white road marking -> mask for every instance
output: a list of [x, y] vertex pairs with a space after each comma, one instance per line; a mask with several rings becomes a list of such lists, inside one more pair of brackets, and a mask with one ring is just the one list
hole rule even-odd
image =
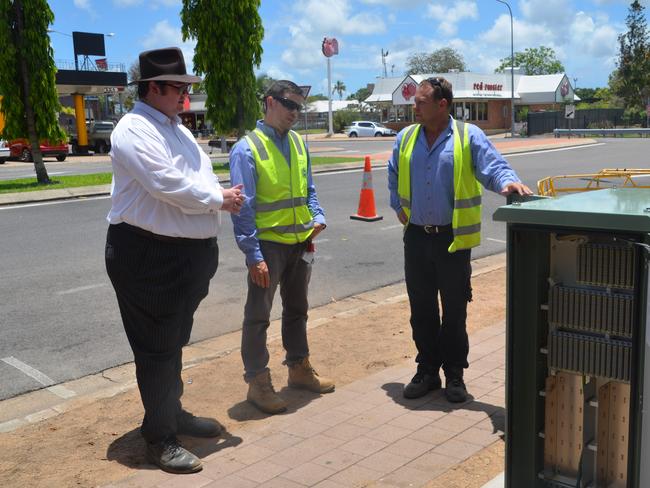
[[322, 238], [324, 239], [317, 239], [313, 241], [314, 244], [318, 244], [328, 242], [331, 240], [327, 238]]
[[47, 388], [48, 391], [60, 397], [65, 399], [73, 397], [77, 395], [75, 392], [61, 385], [54, 385], [55, 381], [43, 373], [17, 359], [11, 355], [10, 357], [2, 358], [2, 361], [14, 367], [26, 375], [32, 378]]
[[397, 225], [393, 225], [382, 227], [381, 226], [380, 230], [389, 230], [397, 228], [403, 228], [403, 225], [401, 224], [395, 224]]
[[105, 283], [98, 283], [100, 284], [96, 284], [79, 287], [66, 290], [60, 291], [55, 294], [59, 295], [63, 295], [75, 293], [102, 287], [107, 286], [107, 284]]
[[486, 240], [487, 240], [500, 243], [506, 244], [506, 242], [505, 240], [501, 240], [492, 238], [486, 238]]
[[507, 154], [502, 154], [506, 159], [514, 157], [535, 154], [540, 154], [552, 152], [563, 151], [578, 149], [582, 149], [591, 148], [602, 145], [605, 145], [605, 143], [597, 143], [595, 144], [590, 144], [586, 145], [569, 147], [552, 149], [540, 150], [536, 150], [524, 152], [513, 153]]
[[48, 386], [52, 385], [56, 382], [43, 373], [35, 369], [12, 356], [9, 357], [3, 358], [2, 357], [2, 361], [12, 366], [34, 379], [38, 382], [44, 386]]

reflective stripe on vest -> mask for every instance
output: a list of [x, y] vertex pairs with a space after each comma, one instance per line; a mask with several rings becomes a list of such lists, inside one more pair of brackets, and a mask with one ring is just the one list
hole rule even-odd
[[255, 159], [257, 178], [256, 189], [255, 221], [258, 239], [288, 244], [303, 242], [311, 235], [314, 224], [307, 203], [307, 175], [308, 167], [307, 152], [301, 137], [291, 130], [288, 135], [291, 161], [289, 165], [274, 142], [258, 128], [245, 136]]
[[[460, 249], [468, 249], [480, 245], [481, 211], [481, 186], [475, 177], [468, 132], [467, 124], [453, 120], [454, 126], [453, 134], [454, 140], [454, 207], [452, 217], [452, 225], [454, 238], [448, 249], [450, 253]], [[406, 128], [399, 149], [398, 176], [398, 193], [401, 205], [409, 220], [411, 215], [411, 183], [410, 166], [414, 147], [421, 128], [419, 123]]]

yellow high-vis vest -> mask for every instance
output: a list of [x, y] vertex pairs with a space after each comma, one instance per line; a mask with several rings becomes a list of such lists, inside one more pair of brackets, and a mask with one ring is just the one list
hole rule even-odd
[[[481, 202], [482, 188], [475, 176], [468, 133], [468, 125], [453, 119], [454, 127], [453, 133], [454, 141], [454, 206], [452, 218], [452, 224], [454, 239], [448, 250], [449, 252], [476, 247], [480, 244], [481, 212]], [[412, 153], [421, 127], [420, 123], [406, 127], [399, 149], [398, 176], [398, 193], [401, 205], [410, 221], [411, 211], [411, 183], [410, 170]]]
[[245, 137], [255, 158], [257, 177], [255, 219], [259, 239], [287, 244], [294, 244], [306, 241], [313, 231], [313, 219], [307, 204], [308, 180], [307, 176], [308, 168], [307, 150], [301, 137], [293, 131], [289, 131], [290, 151], [290, 165], [274, 142], [259, 129], [255, 129]]

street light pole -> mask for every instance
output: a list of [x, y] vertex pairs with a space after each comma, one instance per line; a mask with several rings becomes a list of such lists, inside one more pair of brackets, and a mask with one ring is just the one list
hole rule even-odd
[[509, 4], [504, 0], [496, 0], [499, 2], [507, 6], [510, 16], [511, 43], [511, 136], [515, 138], [515, 123], [514, 100], [514, 45], [513, 22], [513, 17], [511, 8]]

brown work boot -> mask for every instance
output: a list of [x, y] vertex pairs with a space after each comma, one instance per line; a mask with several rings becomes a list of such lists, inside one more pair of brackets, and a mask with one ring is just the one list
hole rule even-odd
[[333, 380], [319, 376], [315, 371], [311, 365], [307, 356], [298, 363], [293, 364], [289, 366], [288, 383], [289, 387], [306, 389], [316, 393], [328, 393], [334, 391], [335, 387]]
[[248, 388], [247, 400], [265, 413], [274, 414], [280, 413], [286, 411], [287, 407], [287, 403], [275, 392], [271, 380], [270, 373], [268, 370], [258, 374], [253, 378], [248, 381], [249, 389]]

